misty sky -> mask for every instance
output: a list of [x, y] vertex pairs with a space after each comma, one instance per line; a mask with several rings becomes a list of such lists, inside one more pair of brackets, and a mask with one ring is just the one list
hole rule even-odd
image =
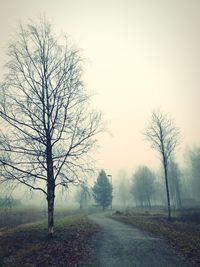
[[85, 67], [85, 82], [88, 89], [94, 95], [93, 106], [103, 111], [109, 129], [113, 136], [106, 134], [100, 138], [100, 148], [97, 157], [99, 163], [98, 166], [115, 175], [118, 170], [124, 168], [132, 172], [137, 165], [145, 164], [158, 169], [159, 161], [155, 154], [143, 140], [142, 132], [149, 119], [152, 109], [160, 107], [163, 111], [169, 113], [174, 119], [176, 124], [181, 130], [181, 140], [177, 156], [179, 160], [183, 161], [183, 153], [187, 145], [200, 145], [200, 121], [199, 117], [200, 111], [200, 0], [83, 0], [0, 0], [0, 65], [1, 69], [6, 60], [5, 55], [9, 39], [12, 37], [19, 22], [26, 23], [29, 18], [34, 19], [43, 14], [51, 21], [57, 34], [65, 33], [70, 36], [70, 40], [82, 49], [82, 53], [87, 60]]

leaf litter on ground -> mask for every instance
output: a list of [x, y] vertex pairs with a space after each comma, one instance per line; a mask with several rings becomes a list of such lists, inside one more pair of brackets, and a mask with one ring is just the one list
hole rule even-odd
[[0, 265], [7, 267], [28, 266], [40, 266], [44, 267], [49, 266], [55, 267], [62, 266], [84, 266], [84, 262], [89, 258], [91, 253], [90, 240], [93, 235], [99, 230], [98, 226], [85, 216], [76, 216], [69, 216], [57, 222], [56, 227], [55, 235], [51, 240], [47, 236], [47, 228], [46, 223], [38, 223], [23, 225], [4, 232], [0, 235]]

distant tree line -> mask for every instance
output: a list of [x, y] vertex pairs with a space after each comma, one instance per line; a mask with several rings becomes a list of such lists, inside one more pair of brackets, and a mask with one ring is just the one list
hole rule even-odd
[[148, 126], [144, 133], [146, 140], [150, 143], [151, 147], [157, 151], [160, 159], [161, 167], [162, 167], [158, 173], [145, 166], [139, 166], [133, 174], [132, 178], [130, 180], [127, 175], [122, 175], [122, 170], [119, 175], [119, 180], [115, 192], [117, 192], [116, 197], [121, 206], [125, 207], [132, 204], [146, 209], [156, 205], [167, 206], [168, 212], [168, 219], [171, 219], [171, 208], [175, 209], [179, 209], [183, 207], [196, 205], [200, 205], [200, 147], [195, 147], [191, 148], [186, 151], [186, 167], [182, 168], [180, 167], [175, 158], [175, 150], [179, 142], [179, 129], [175, 126], [173, 121], [168, 115], [158, 110], [152, 112], [152, 116]]
[[[154, 206], [166, 206], [167, 202], [164, 180], [165, 180], [162, 169], [155, 171], [146, 166], [138, 166], [138, 167], [130, 178], [124, 171], [119, 171], [118, 180], [114, 187], [116, 200], [115, 203], [125, 208], [129, 206], [135, 206], [148, 209]], [[182, 167], [178, 164], [174, 157], [171, 158], [168, 163], [168, 177], [169, 193], [171, 208], [176, 209], [186, 208], [188, 207], [200, 205], [200, 147], [194, 147], [189, 149], [185, 152], [186, 166]]]
[[6, 197], [0, 197], [0, 208], [10, 208], [14, 207], [19, 206], [21, 205], [21, 201], [18, 199], [16, 199], [10, 196]]
[[110, 207], [111, 208], [112, 207], [112, 203], [113, 195], [112, 196], [113, 189], [112, 184], [109, 178], [109, 175], [106, 174], [105, 170], [101, 169], [103, 170], [99, 171], [95, 182], [93, 186], [94, 187], [89, 187], [86, 181], [79, 184], [75, 194], [75, 199], [76, 201], [79, 205], [80, 210], [82, 210], [88, 208], [90, 204], [97, 207], [101, 207], [102, 211]]

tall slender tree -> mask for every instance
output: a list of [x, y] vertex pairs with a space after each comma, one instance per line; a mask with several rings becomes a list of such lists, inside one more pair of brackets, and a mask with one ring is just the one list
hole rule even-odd
[[179, 133], [179, 129], [173, 125], [173, 120], [169, 118], [169, 116], [163, 113], [159, 110], [158, 111], [154, 111], [153, 110], [151, 119], [147, 128], [146, 127], [145, 136], [147, 141], [150, 142], [152, 148], [158, 151], [163, 167], [165, 180], [166, 190], [167, 199], [168, 213], [168, 218], [170, 221], [171, 217], [171, 211], [170, 196], [169, 192], [168, 171], [168, 165], [170, 157], [173, 153], [177, 145], [178, 141]]
[[67, 38], [64, 37], [62, 45], [53, 33], [51, 26], [47, 20], [44, 18], [38, 22], [29, 24], [25, 26], [20, 26], [17, 39], [10, 44], [8, 51], [9, 62], [6, 64], [7, 70], [4, 81], [1, 85], [0, 96], [0, 122], [2, 126], [0, 134], [0, 148], [1, 154], [0, 158], [1, 176], [3, 182], [7, 181], [24, 184], [32, 189], [42, 191], [46, 196], [48, 207], [48, 227], [49, 235], [52, 236], [54, 225], [54, 208], [55, 190], [58, 185], [68, 187], [69, 183], [74, 183], [78, 181], [80, 171], [88, 170], [88, 154], [95, 144], [96, 140], [96, 136], [101, 130], [101, 114], [89, 109], [89, 96], [86, 92], [82, 79], [82, 65], [83, 61], [79, 51], [70, 44]]

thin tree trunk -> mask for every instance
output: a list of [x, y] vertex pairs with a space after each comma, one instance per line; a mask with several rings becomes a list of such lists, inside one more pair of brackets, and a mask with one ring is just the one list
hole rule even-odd
[[168, 213], [168, 220], [171, 220], [171, 211], [170, 198], [169, 189], [168, 180], [167, 165], [165, 158], [163, 159], [164, 169], [165, 180], [166, 186], [167, 199]]
[[53, 237], [54, 227], [54, 208], [55, 190], [55, 185], [54, 174], [53, 165], [52, 152], [52, 148], [51, 143], [49, 140], [47, 147], [47, 193], [48, 211], [48, 231], [49, 237]]

